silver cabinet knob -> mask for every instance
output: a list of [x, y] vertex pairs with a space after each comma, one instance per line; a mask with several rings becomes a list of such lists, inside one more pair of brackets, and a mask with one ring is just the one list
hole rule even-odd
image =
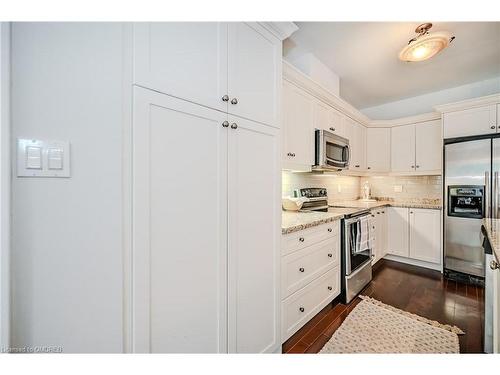
[[330, 286], [328, 286], [328, 290], [332, 291], [330, 290], [334, 289]]
[[489, 265], [492, 270], [494, 270], [500, 268], [500, 264], [494, 260], [493, 259], [490, 263], [490, 265]]
[[328, 232], [332, 232], [332, 228], [328, 228], [328, 230], [327, 228]]
[[224, 121], [222, 124], [223, 127], [227, 128], [229, 126], [229, 122], [228, 121]]
[[493, 125], [489, 127], [492, 129], [495, 129], [497, 127]]
[[300, 307], [299, 310], [300, 312], [304, 312], [305, 311], [304, 307]]
[[300, 269], [299, 267], [299, 271], [303, 273], [305, 270], [305, 269], [301, 267]]
[[229, 96], [228, 95], [224, 95], [222, 98], [223, 103], [224, 102], [228, 102], [229, 100]]
[[337, 130], [333, 127], [330, 127], [329, 130], [333, 132], [333, 131]]
[[300, 242], [304, 242], [304, 238], [302, 237], [300, 237], [299, 240]]
[[231, 101], [231, 104], [234, 105], [238, 104], [238, 102], [237, 98], [233, 98]]
[[238, 127], [239, 126], [235, 123], [232, 123], [231, 125], [231, 129], [237, 129]]
[[331, 253], [326, 254], [328, 255], [328, 257], [332, 258], [333, 254]]

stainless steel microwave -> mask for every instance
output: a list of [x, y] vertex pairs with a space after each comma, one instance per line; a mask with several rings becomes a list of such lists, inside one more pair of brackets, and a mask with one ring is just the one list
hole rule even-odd
[[315, 129], [315, 163], [312, 169], [317, 171], [328, 170], [341, 170], [349, 168], [350, 151], [349, 146], [349, 140], [325, 130], [321, 130]]

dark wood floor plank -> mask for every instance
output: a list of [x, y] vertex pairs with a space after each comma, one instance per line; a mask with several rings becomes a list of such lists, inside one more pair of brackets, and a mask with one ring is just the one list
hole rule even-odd
[[[467, 333], [459, 336], [460, 349], [461, 353], [482, 353], [482, 347], [484, 320], [484, 289], [480, 287], [467, 285], [443, 278], [440, 272], [435, 271], [391, 261], [381, 260], [373, 270], [373, 280], [360, 294], [369, 296], [396, 307], [447, 324], [457, 325]], [[316, 353], [324, 346], [361, 299], [356, 298], [347, 305], [341, 304], [336, 301], [325, 308], [299, 331], [283, 344], [283, 353]]]

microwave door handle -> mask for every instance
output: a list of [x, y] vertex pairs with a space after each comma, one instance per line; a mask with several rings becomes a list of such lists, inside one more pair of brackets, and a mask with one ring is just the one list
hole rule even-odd
[[345, 161], [346, 159], [345, 165], [348, 166], [350, 161], [350, 149], [349, 145], [346, 145], [344, 148], [345, 153], [346, 151], [346, 156]]

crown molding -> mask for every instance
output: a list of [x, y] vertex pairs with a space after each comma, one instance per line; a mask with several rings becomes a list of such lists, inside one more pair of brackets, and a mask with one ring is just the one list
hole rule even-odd
[[293, 84], [294, 84], [315, 97], [327, 103], [333, 107], [354, 120], [359, 122], [366, 126], [369, 126], [370, 120], [369, 118], [347, 102], [332, 93], [317, 82], [313, 80], [288, 62], [283, 61], [283, 78]]
[[420, 114], [418, 115], [401, 118], [386, 120], [371, 120], [369, 126], [370, 127], [393, 127], [406, 125], [411, 124], [436, 120], [441, 120], [441, 113], [437, 112], [430, 112], [428, 113]]
[[298, 26], [292, 22], [259, 22], [259, 23], [278, 38], [281, 40], [283, 40], [287, 38], [297, 30], [298, 30]]
[[444, 113], [458, 111], [471, 108], [500, 103], [500, 93], [490, 95], [477, 98], [469, 99], [451, 103], [435, 106], [434, 109], [440, 113]]

